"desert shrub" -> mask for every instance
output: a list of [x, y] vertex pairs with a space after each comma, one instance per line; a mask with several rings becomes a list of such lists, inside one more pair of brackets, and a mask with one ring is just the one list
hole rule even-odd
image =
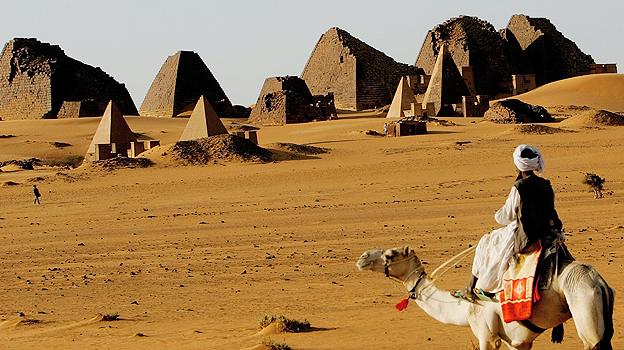
[[115, 312], [116, 313], [104, 314], [102, 316], [102, 320], [105, 321], [117, 321], [121, 319], [119, 314]]
[[302, 321], [290, 319], [282, 315], [265, 315], [260, 321], [260, 327], [264, 328], [268, 326], [273, 323], [275, 323], [279, 332], [295, 333], [308, 331], [311, 327], [309, 321], [305, 320]]
[[44, 164], [53, 167], [57, 167], [76, 168], [81, 165], [84, 159], [84, 157], [79, 155], [69, 155], [61, 159], [55, 160], [48, 160], [44, 162]]
[[278, 343], [271, 340], [265, 340], [261, 343], [265, 346], [272, 350], [292, 350], [292, 348], [288, 345], [285, 343]]

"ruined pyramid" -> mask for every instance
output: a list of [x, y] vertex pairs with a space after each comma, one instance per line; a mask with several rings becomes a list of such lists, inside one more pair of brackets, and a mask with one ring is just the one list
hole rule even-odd
[[468, 96], [470, 95], [465, 83], [446, 45], [442, 44], [436, 60], [428, 87], [423, 99], [423, 110], [429, 102], [434, 104], [435, 116], [441, 115], [446, 116], [453, 116], [455, 113], [452, 105], [462, 103], [462, 96]]
[[511, 74], [526, 73], [532, 73], [523, 66], [523, 59], [510, 50], [509, 46], [492, 24], [476, 17], [466, 16], [459, 16], [448, 20], [428, 31], [422, 45], [415, 63], [419, 67], [423, 68], [426, 74], [431, 75], [442, 44], [446, 45], [455, 63], [460, 70], [464, 67], [471, 67], [474, 78], [474, 85], [476, 94], [492, 96], [496, 96], [501, 91], [500, 82], [512, 79]]
[[404, 117], [404, 111], [409, 110], [411, 111], [411, 104], [417, 104], [414, 93], [412, 89], [409, 85], [407, 77], [401, 77], [401, 78], [387, 115], [387, 118], [400, 118], [403, 113]]
[[116, 100], [123, 114], [130, 115], [138, 115], [137, 110], [124, 84], [119, 83], [99, 68], [88, 65], [67, 56], [59, 46], [41, 42], [32, 38], [15, 38], [6, 43], [0, 57], [0, 118], [5, 120], [18, 119], [41, 119], [101, 116], [109, 100]]
[[204, 96], [201, 96], [197, 102], [189, 120], [180, 138], [180, 141], [184, 141], [193, 140], [206, 137], [224, 134], [228, 134], [227, 130], [208, 101], [206, 100]]
[[249, 118], [249, 123], [261, 125], [282, 125], [294, 123], [301, 123], [324, 119], [315, 106], [315, 100], [304, 80], [298, 77], [292, 76], [286, 76], [282, 77], [270, 77], [266, 78], [257, 101], [253, 108]]
[[228, 114], [233, 108], [230, 101], [214, 76], [197, 53], [190, 51], [179, 51], [173, 55], [168, 57], [160, 69], [151, 85], [139, 111], [141, 116], [162, 117], [176, 117], [182, 113], [191, 111], [200, 97], [204, 96], [215, 110], [218, 116], [222, 117]]
[[529, 62], [532, 68], [532, 73], [536, 74], [537, 85], [542, 85], [554, 81], [588, 73], [591, 65], [595, 63], [591, 56], [582, 52], [576, 44], [564, 36], [548, 19], [531, 17], [517, 14], [512, 16], [504, 32], [508, 42], [516, 44], [525, 61]]
[[301, 76], [306, 82], [313, 95], [326, 94], [330, 92], [334, 93], [336, 109], [360, 110], [381, 107], [390, 103], [398, 82], [401, 76], [423, 74], [422, 69], [406, 64], [398, 63], [391, 58], [341, 29], [333, 27], [322, 35], [309, 58]]
[[122, 149], [126, 149], [130, 147], [130, 143], [138, 141], [136, 135], [132, 132], [115, 103], [110, 100], [98, 126], [91, 142], [84, 160], [95, 160], [96, 149], [96, 145], [101, 144], [106, 145], [115, 144]]

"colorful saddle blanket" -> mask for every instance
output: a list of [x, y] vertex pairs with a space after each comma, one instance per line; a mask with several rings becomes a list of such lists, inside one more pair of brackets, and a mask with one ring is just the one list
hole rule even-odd
[[502, 308], [503, 318], [505, 322], [520, 321], [530, 319], [532, 314], [533, 304], [540, 299], [537, 283], [534, 283], [536, 276], [536, 271], [542, 251], [542, 247], [539, 241], [532, 246], [527, 253], [518, 254], [518, 258], [515, 264], [512, 264], [503, 275], [503, 289], [498, 295]]

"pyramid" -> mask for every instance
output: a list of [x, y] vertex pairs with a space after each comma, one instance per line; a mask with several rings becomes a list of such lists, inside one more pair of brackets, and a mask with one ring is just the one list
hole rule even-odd
[[579, 49], [575, 43], [563, 35], [548, 19], [531, 17], [524, 15], [513, 15], [510, 20], [505, 31], [508, 41], [514, 42], [518, 47], [524, 60], [532, 66], [532, 73], [536, 74], [537, 84], [542, 85], [550, 82], [584, 74], [590, 70], [590, 66], [595, 63], [593, 58]]
[[401, 76], [424, 74], [423, 70], [416, 67], [398, 62], [341, 29], [333, 27], [322, 35], [312, 52], [301, 76], [306, 82], [313, 96], [333, 92], [337, 109], [359, 110], [376, 108], [388, 105], [391, 101], [397, 83]]
[[108, 104], [88, 149], [86, 159], [92, 159], [96, 152], [96, 144], [104, 144], [109, 145], [114, 143], [121, 145], [128, 145], [132, 142], [136, 142], [137, 138], [128, 125], [117, 107], [112, 100]]
[[[473, 16], [461, 16], [450, 19], [428, 31], [422, 45], [415, 63], [419, 67], [423, 68], [426, 74], [432, 75], [434, 66], [442, 45], [445, 44], [458, 67], [471, 67], [473, 72], [476, 94], [494, 96], [501, 92], [500, 82], [509, 80], [512, 74], [523, 74], [524, 60], [513, 51], [491, 23]], [[532, 73], [528, 71], [524, 73]]]
[[190, 112], [194, 107], [198, 99], [203, 96], [208, 100], [219, 116], [225, 116], [232, 112], [233, 107], [230, 101], [214, 76], [197, 53], [190, 51], [178, 51], [175, 55], [169, 56], [158, 72], [139, 110], [140, 116], [159, 117], [175, 117], [185, 112]]
[[441, 115], [452, 116], [454, 112], [451, 105], [461, 103], [462, 101], [462, 96], [470, 96], [469, 91], [446, 45], [442, 44], [440, 48], [432, 73], [427, 90], [423, 99], [423, 109], [425, 109], [428, 103], [434, 103], [435, 116]]
[[100, 69], [81, 62], [68, 56], [59, 46], [42, 42], [32, 38], [15, 38], [6, 43], [0, 55], [0, 118], [5, 120], [67, 118], [88, 117], [101, 116], [109, 100], [115, 100], [123, 113], [127, 115], [138, 115], [137, 109], [125, 86]]
[[295, 123], [302, 123], [317, 120], [325, 119], [315, 106], [315, 100], [304, 80], [298, 77], [292, 76], [266, 78], [257, 101], [248, 119], [249, 123], [261, 125], [281, 125]]
[[389, 109], [387, 116], [387, 118], [400, 118], [402, 113], [404, 115], [403, 111], [407, 110], [411, 110], [411, 104], [416, 102], [415, 96], [413, 90], [409, 85], [407, 77], [402, 77], [399, 83], [395, 94]]
[[189, 120], [180, 138], [180, 141], [185, 141], [208, 137], [211, 136], [224, 134], [228, 134], [227, 130], [208, 101], [202, 95], [197, 102]]

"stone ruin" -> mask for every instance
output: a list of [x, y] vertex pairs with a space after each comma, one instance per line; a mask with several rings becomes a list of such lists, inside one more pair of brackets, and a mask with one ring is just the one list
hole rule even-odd
[[191, 51], [179, 51], [173, 55], [168, 57], [155, 77], [139, 110], [140, 116], [155, 117], [177, 117], [183, 115], [187, 115], [193, 110], [198, 99], [203, 96], [210, 102], [219, 117], [245, 117], [249, 114], [246, 108], [239, 106], [233, 106], [218, 82], [212, 73], [198, 54]]
[[335, 106], [340, 109], [353, 110], [360, 110], [376, 108], [390, 104], [398, 82], [403, 75], [423, 75], [423, 70], [410, 65], [399, 63], [341, 29], [334, 27], [322, 35], [312, 52], [306, 64], [301, 76], [307, 83], [311, 92], [317, 95], [333, 92], [335, 99]]
[[319, 100], [325, 101], [327, 98], [331, 103], [331, 95], [324, 98], [316, 97], [312, 95], [305, 81], [299, 77], [291, 76], [283, 77], [271, 77], [266, 79], [264, 83], [258, 99], [255, 105], [252, 109], [249, 119], [249, 123], [264, 125], [279, 125], [308, 122], [316, 120], [324, 120], [330, 117], [324, 114], [332, 106], [321, 109], [316, 106]]
[[404, 118], [408, 114], [412, 116], [417, 116], [421, 114], [422, 110], [416, 100], [414, 92], [410, 86], [409, 82], [409, 78], [406, 76], [401, 78], [390, 106], [386, 118]]
[[[452, 18], [428, 31], [416, 60], [416, 66], [421, 67], [428, 76], [432, 74], [438, 55], [443, 44], [446, 46], [456, 66], [464, 73], [464, 67], [470, 67], [467, 74], [467, 85], [474, 85], [474, 94], [494, 96], [500, 91], [499, 85], [501, 81], [509, 80], [512, 74], [516, 72], [516, 68], [521, 62], [520, 57], [513, 56], [508, 47], [496, 30], [491, 24], [476, 17], [462, 16], [456, 18]], [[470, 81], [474, 76], [474, 82]]]
[[575, 43], [564, 36], [548, 19], [531, 17], [524, 15], [513, 15], [506, 28], [502, 32], [506, 41], [511, 44], [518, 45], [523, 57], [530, 65], [528, 69], [536, 75], [537, 86], [554, 81], [589, 73], [591, 65], [595, 63], [592, 57], [582, 52]]
[[401, 119], [384, 124], [384, 132], [386, 136], [391, 137], [396, 137], [418, 135], [427, 133], [427, 121], [416, 117], [403, 117]]
[[146, 150], [159, 145], [159, 141], [153, 140], [139, 141], [126, 122], [121, 112], [114, 102], [110, 100], [98, 126], [85, 156], [85, 161], [96, 161], [109, 159], [119, 157], [135, 157]]
[[546, 83], [579, 75], [606, 71], [611, 72], [618, 70], [612, 65], [595, 65], [591, 56], [585, 54], [570, 40], [557, 30], [548, 19], [531, 17], [523, 15], [513, 15], [505, 29], [498, 32], [491, 24], [476, 17], [462, 16], [450, 19], [429, 31], [426, 36], [416, 61], [416, 66], [423, 68], [426, 74], [431, 75], [441, 46], [445, 44], [462, 75], [471, 95], [486, 95], [492, 98], [504, 97], [528, 91]]
[[207, 101], [203, 95], [198, 100], [183, 132], [180, 138], [180, 141], [186, 141], [218, 135], [224, 134], [228, 134], [227, 130], [208, 101]]
[[0, 57], [0, 117], [5, 120], [16, 119], [39, 119], [89, 117], [102, 115], [109, 100], [117, 101], [120, 111], [127, 115], [138, 115], [137, 110], [124, 84], [120, 83], [100, 69], [83, 63], [67, 56], [59, 46], [41, 42], [32, 38], [16, 38], [6, 43]]
[[462, 104], [462, 96], [470, 96], [470, 93], [452, 57], [445, 44], [442, 44], [435, 64], [431, 72], [432, 73], [427, 90], [424, 95], [422, 103], [425, 107], [430, 104], [433, 104], [433, 115], [426, 114], [431, 117], [444, 116], [457, 116], [461, 107], [457, 106]]
[[555, 120], [551, 115], [544, 107], [535, 105], [528, 104], [516, 99], [499, 100], [493, 104], [484, 115], [484, 119], [495, 123], [506, 124], [539, 123], [555, 122]]

